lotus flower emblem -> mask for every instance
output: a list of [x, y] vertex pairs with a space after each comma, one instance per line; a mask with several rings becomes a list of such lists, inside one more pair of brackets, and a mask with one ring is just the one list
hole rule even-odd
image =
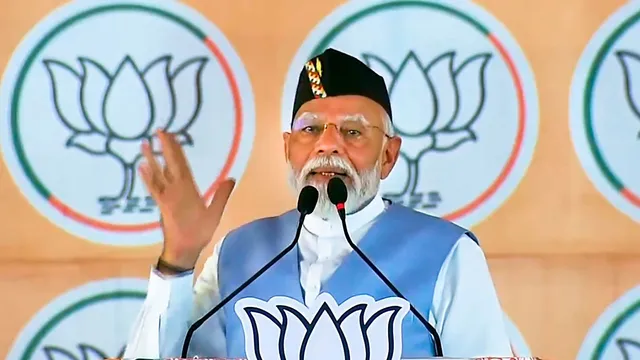
[[492, 55], [488, 53], [476, 54], [462, 61], [456, 61], [456, 52], [446, 52], [424, 65], [413, 51], [410, 51], [396, 68], [375, 54], [362, 54], [364, 62], [385, 78], [392, 103], [398, 104], [394, 109], [394, 129], [404, 139], [398, 165], [407, 167], [408, 176], [403, 188], [396, 192], [384, 195], [399, 203], [406, 203], [412, 207], [434, 207], [433, 203], [441, 201], [438, 192], [423, 194], [416, 191], [419, 181], [418, 165], [422, 157], [430, 153], [451, 151], [468, 142], [478, 141], [477, 135], [473, 128], [481, 113], [485, 103], [485, 74], [487, 65]]
[[351, 298], [340, 305], [327, 293], [322, 293], [309, 308], [291, 298], [275, 297], [266, 302], [251, 298], [242, 299], [236, 303], [235, 311], [240, 318], [244, 329], [247, 358], [251, 360], [258, 359], [283, 360], [288, 359], [313, 360], [317, 359], [352, 360], [400, 359], [402, 352], [402, 320], [409, 310], [409, 304], [405, 300], [397, 298], [388, 298], [378, 301], [366, 295]]
[[105, 210], [105, 203], [116, 203], [129, 201], [136, 196], [133, 190], [136, 180], [135, 163], [142, 157], [140, 147], [143, 140], [149, 140], [157, 155], [160, 150], [154, 133], [157, 128], [176, 135], [181, 145], [194, 145], [188, 131], [200, 112], [201, 104], [201, 74], [207, 59], [200, 57], [187, 60], [171, 71], [171, 56], [162, 56], [152, 61], [144, 68], [139, 67], [130, 56], [125, 56], [112, 74], [96, 60], [83, 57], [79, 58], [80, 71], [58, 60], [48, 59], [43, 61], [50, 77], [54, 107], [60, 120], [70, 132], [65, 145], [95, 156], [109, 156], [121, 163], [123, 174], [120, 191], [114, 195], [101, 197], [99, 201]]
[[616, 343], [621, 352], [623, 360], [640, 360], [640, 342], [633, 340], [624, 338], [616, 339]]
[[[624, 77], [626, 98], [630, 108], [638, 121], [640, 121], [640, 55], [636, 53], [628, 51], [619, 51], [615, 54], [617, 55], [622, 67]], [[640, 130], [636, 136], [640, 139]]]
[[[86, 344], [77, 344], [77, 350], [73, 351], [57, 346], [47, 346], [43, 348], [46, 359], [51, 360], [103, 360], [110, 357], [105, 354], [106, 353], [93, 346]], [[123, 358], [125, 349], [123, 347], [118, 355], [114, 356], [118, 358]]]

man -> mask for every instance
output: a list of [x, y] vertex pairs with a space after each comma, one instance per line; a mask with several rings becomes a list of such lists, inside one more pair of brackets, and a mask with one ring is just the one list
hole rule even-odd
[[[441, 337], [445, 357], [510, 356], [511, 350], [502, 312], [483, 253], [473, 235], [447, 221], [426, 215], [405, 207], [389, 204], [378, 195], [379, 182], [389, 175], [399, 155], [401, 139], [393, 134], [391, 105], [384, 80], [360, 61], [339, 51], [330, 49], [309, 61], [301, 71], [292, 117], [291, 131], [283, 135], [286, 158], [290, 167], [290, 183], [296, 194], [306, 185], [316, 186], [320, 195], [315, 211], [305, 219], [296, 256], [281, 258], [283, 268], [265, 273], [195, 332], [189, 350], [190, 356], [245, 357], [242, 331], [232, 305], [242, 296], [266, 300], [277, 295], [296, 297], [308, 305], [322, 292], [329, 292], [338, 300], [364, 293], [381, 299], [393, 295], [383, 282], [357, 258], [346, 241], [336, 210], [326, 196], [326, 184], [331, 177], [340, 176], [348, 187], [347, 224], [352, 237], [391, 280], [406, 284], [400, 290], [437, 330]], [[128, 342], [125, 357], [179, 357], [187, 328], [272, 258], [293, 239], [298, 216], [293, 212], [252, 222], [233, 231], [217, 244], [194, 285], [193, 267], [214, 233], [234, 184], [232, 179], [221, 184], [208, 208], [197, 191], [182, 151], [170, 135], [159, 133], [166, 165], [161, 169], [147, 146], [142, 146], [146, 161], [139, 171], [161, 211], [165, 238], [163, 251], [151, 273], [148, 294]], [[403, 328], [403, 356], [431, 356], [435, 353], [428, 332], [407, 315]], [[403, 231], [403, 227], [410, 227], [416, 231]]]

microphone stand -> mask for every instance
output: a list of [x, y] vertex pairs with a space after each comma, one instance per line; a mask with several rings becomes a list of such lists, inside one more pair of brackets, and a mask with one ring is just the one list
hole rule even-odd
[[436, 357], [443, 357], [443, 353], [441, 340], [436, 330], [417, 310], [384, 275], [356, 245], [352, 240], [347, 229], [345, 204], [347, 200], [348, 192], [344, 183], [339, 177], [334, 177], [329, 180], [327, 187], [328, 196], [331, 202], [335, 205], [341, 221], [344, 234], [349, 245], [359, 256], [393, 292], [397, 296], [409, 302], [411, 311], [425, 327], [432, 336], [434, 343]]
[[188, 348], [194, 333], [201, 326], [212, 316], [243, 290], [247, 287], [283, 257], [297, 245], [305, 217], [310, 213], [312, 213], [317, 201], [317, 189], [310, 187], [305, 187], [301, 193], [298, 204], [298, 209], [300, 212], [300, 216], [294, 238], [290, 245], [289, 245], [258, 271], [242, 284], [202, 317], [193, 323], [188, 330], [183, 345], [181, 356], [183, 358], [187, 358]]
[[[390, 281], [382, 273], [355, 244], [350, 237], [348, 233], [344, 209], [339, 210], [342, 226], [347, 242], [351, 247], [359, 256], [376, 274], [394, 293], [397, 296], [408, 301]], [[410, 310], [427, 329], [431, 335], [434, 341], [435, 353], [435, 357], [443, 357], [443, 353], [441, 341], [436, 329], [421, 315], [413, 305], [409, 301]]]

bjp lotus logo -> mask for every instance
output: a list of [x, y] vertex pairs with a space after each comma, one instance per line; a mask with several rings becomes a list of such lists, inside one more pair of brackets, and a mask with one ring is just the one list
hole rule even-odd
[[381, 359], [399, 359], [402, 352], [402, 339], [401, 328], [402, 322], [409, 309], [409, 303], [399, 298], [389, 298], [377, 301], [368, 296], [359, 296], [351, 298], [340, 305], [327, 293], [322, 293], [309, 308], [291, 298], [275, 297], [267, 302], [251, 298], [242, 299], [236, 303], [235, 310], [243, 325], [247, 355], [247, 359], [299, 359], [303, 360], [324, 359]]
[[616, 341], [616, 344], [620, 350], [623, 360], [640, 360], [640, 342], [630, 339], [621, 338]]
[[119, 162], [123, 171], [120, 193], [101, 199], [116, 202], [129, 199], [133, 196], [134, 185], [137, 181], [135, 167], [137, 161], [142, 157], [140, 147], [143, 140], [150, 141], [156, 153], [160, 150], [154, 134], [155, 130], [162, 129], [177, 136], [181, 145], [194, 145], [188, 130], [198, 116], [201, 106], [201, 73], [208, 58], [199, 57], [187, 60], [170, 72], [171, 56], [161, 56], [144, 67], [138, 66], [130, 56], [125, 56], [112, 74], [97, 61], [87, 58], [79, 58], [80, 71], [65, 63], [51, 59], [43, 60], [50, 77], [55, 108], [59, 119], [70, 132], [65, 146], [97, 156], [108, 156]]
[[371, 54], [362, 54], [363, 58], [369, 66], [384, 77], [388, 86], [392, 104], [404, 99], [417, 99], [394, 107], [394, 130], [404, 139], [397, 167], [408, 167], [405, 185], [395, 193], [384, 195], [401, 203], [407, 203], [413, 207], [434, 207], [430, 204], [438, 201], [437, 194], [422, 194], [416, 189], [419, 184], [419, 163], [421, 158], [435, 152], [450, 152], [466, 143], [478, 141], [478, 137], [473, 126], [481, 113], [485, 102], [485, 72], [488, 62], [492, 55], [488, 53], [481, 53], [462, 60], [457, 59], [455, 52], [444, 53], [425, 65], [420, 60], [414, 52], [410, 51], [396, 68], [381, 57]]
[[[626, 98], [632, 112], [638, 121], [640, 121], [640, 98], [638, 98], [640, 87], [640, 56], [636, 53], [628, 51], [618, 51], [617, 55], [623, 69]], [[640, 139], [640, 126], [639, 131], [636, 136]]]
[[[67, 349], [56, 346], [49, 346], [43, 347], [42, 351], [45, 353], [45, 358], [48, 360], [103, 360], [109, 358], [103, 351], [93, 346], [86, 344], [79, 344], [76, 349]], [[124, 347], [116, 357], [121, 358], [124, 354]]]

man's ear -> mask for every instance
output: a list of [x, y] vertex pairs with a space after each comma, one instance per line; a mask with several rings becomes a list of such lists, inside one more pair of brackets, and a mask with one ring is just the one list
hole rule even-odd
[[387, 140], [383, 147], [381, 162], [381, 179], [387, 178], [395, 165], [399, 156], [402, 142], [401, 137], [396, 136]]
[[283, 136], [284, 153], [285, 159], [286, 160], [288, 160], [289, 156], [289, 142], [291, 134], [287, 132], [283, 132], [282, 136]]

